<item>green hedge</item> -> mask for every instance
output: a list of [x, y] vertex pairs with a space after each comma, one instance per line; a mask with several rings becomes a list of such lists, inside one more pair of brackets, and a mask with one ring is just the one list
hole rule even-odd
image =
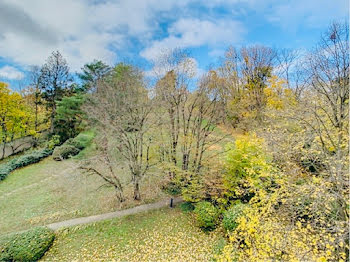
[[53, 153], [53, 159], [57, 161], [70, 158], [72, 156], [78, 155], [80, 151], [87, 147], [93, 138], [93, 135], [92, 135], [88, 133], [80, 133], [79, 135], [74, 138], [71, 138], [67, 140], [60, 146], [55, 148], [54, 152]]
[[42, 227], [38, 227], [24, 232], [13, 234], [0, 238], [0, 261], [38, 261], [50, 247], [54, 240], [54, 232], [47, 228]]
[[202, 201], [202, 202], [197, 203], [195, 207], [194, 212], [195, 213], [198, 225], [200, 227], [204, 230], [208, 231], [213, 230], [215, 229], [218, 221], [219, 215], [220, 214], [218, 209], [211, 203], [206, 201]]
[[53, 153], [53, 159], [57, 161], [60, 161], [64, 159], [67, 159], [78, 154], [81, 150], [72, 145], [64, 143], [64, 144], [58, 147], [56, 147]]
[[79, 149], [80, 150], [84, 149], [85, 147], [85, 145], [80, 141], [76, 139], [71, 138], [67, 140], [64, 144], [66, 145], [70, 145], [75, 147]]
[[40, 149], [42, 150], [38, 150], [32, 151], [26, 154], [12, 160], [4, 164], [0, 165], [0, 181], [5, 179], [10, 173], [11, 172], [16, 169], [22, 167], [35, 163], [39, 162], [42, 159], [52, 154], [52, 150], [50, 149]]

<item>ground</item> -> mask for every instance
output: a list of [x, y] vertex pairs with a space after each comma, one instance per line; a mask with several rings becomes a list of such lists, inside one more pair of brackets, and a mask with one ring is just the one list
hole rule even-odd
[[[0, 235], [12, 232], [27, 229], [39, 225], [43, 225], [72, 218], [87, 216], [109, 212], [130, 207], [141, 204], [158, 200], [164, 197], [164, 195], [159, 188], [155, 188], [154, 178], [150, 176], [145, 179], [142, 184], [143, 200], [136, 202], [132, 201], [132, 187], [126, 187], [126, 193], [128, 200], [121, 205], [116, 201], [114, 189], [107, 187], [101, 187], [103, 183], [102, 179], [94, 175], [87, 175], [81, 172], [78, 168], [80, 161], [80, 157], [73, 159], [56, 162], [50, 157], [36, 164], [12, 172], [5, 180], [0, 182], [0, 212], [1, 216], [0, 225]], [[121, 176], [127, 179], [126, 172], [117, 169]]]
[[57, 232], [57, 237], [51, 249], [47, 252], [42, 261], [143, 261], [209, 261], [213, 258], [215, 242], [217, 244], [217, 237], [215, 233], [205, 233], [195, 226], [193, 220], [189, 214], [185, 214], [178, 208], [165, 208], [158, 210], [106, 221], [61, 230]]

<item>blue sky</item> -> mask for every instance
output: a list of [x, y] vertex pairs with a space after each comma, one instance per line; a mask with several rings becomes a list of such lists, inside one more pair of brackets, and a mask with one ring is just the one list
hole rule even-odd
[[258, 44], [279, 47], [309, 49], [318, 41], [320, 35], [333, 20], [341, 21], [348, 20], [349, 5], [347, 0], [204, 0], [37, 0], [0, 0], [0, 80], [9, 82], [14, 86], [20, 81], [29, 65], [42, 65], [53, 50], [59, 50], [67, 60], [73, 73], [77, 71], [86, 63], [98, 59], [112, 65], [123, 60], [140, 64], [148, 70], [152, 67], [152, 61], [164, 50], [177, 47], [189, 49], [195, 59], [199, 71], [205, 70], [210, 64], [215, 63], [229, 45], [237, 47]]

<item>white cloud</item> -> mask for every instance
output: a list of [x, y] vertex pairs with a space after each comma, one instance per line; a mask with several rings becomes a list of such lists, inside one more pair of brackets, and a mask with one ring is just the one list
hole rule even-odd
[[180, 19], [173, 24], [168, 30], [169, 36], [161, 40], [155, 41], [147, 48], [142, 51], [140, 55], [148, 60], [152, 60], [156, 58], [161, 50], [177, 48], [181, 48], [198, 47], [206, 45], [212, 46], [217, 45], [228, 45], [240, 41], [245, 30], [243, 26], [240, 22], [232, 20], [218, 20], [214, 21], [195, 19]]
[[[346, 0], [341, 0], [336, 4], [328, 0], [312, 0], [308, 1], [298, 0], [285, 1], [273, 0], [204, 0], [81, 0], [32, 0], [28, 1], [20, 0], [0, 0], [0, 57], [24, 67], [31, 64], [42, 65], [53, 50], [58, 50], [62, 52], [73, 70], [79, 70], [82, 65], [95, 59], [100, 59], [109, 64], [116, 63], [117, 54], [131, 51], [134, 47], [132, 40], [136, 39], [144, 50], [140, 54], [147, 59], [152, 59], [162, 49], [178, 47], [196, 47], [207, 46], [212, 50], [218, 50], [225, 47], [229, 44], [235, 44], [241, 40], [246, 28], [237, 20], [248, 21], [246, 18], [251, 10], [263, 23], [267, 19], [272, 23], [287, 28], [297, 25], [310, 26], [318, 25], [322, 21], [334, 19], [348, 13], [348, 4]], [[157, 37], [159, 32], [163, 31], [161, 24], [175, 21], [167, 30], [168, 35], [162, 40]], [[221, 14], [216, 7], [231, 12], [230, 16]]]
[[13, 67], [9, 66], [5, 66], [1, 68], [0, 69], [0, 77], [3, 78], [13, 80], [19, 80], [24, 78], [24, 74], [20, 71]]
[[[206, 71], [201, 68], [200, 67], [198, 62], [195, 58], [191, 57], [190, 57], [186, 59], [184, 63], [180, 64], [176, 70], [178, 70], [182, 72], [187, 72], [189, 77], [198, 79], [204, 75]], [[161, 79], [167, 72], [175, 68], [173, 68], [158, 64], [155, 64], [153, 68], [152, 69], [145, 72], [145, 76], [148, 77]]]
[[[146, 41], [153, 36], [152, 32], [158, 29], [157, 19], [152, 19], [157, 12], [166, 12], [178, 7], [184, 7], [189, 1], [139, 0], [135, 1], [123, 0], [119, 1], [111, 0], [102, 1], [80, 0], [73, 1], [69, 0], [33, 0], [29, 1], [15, 0], [1, 0], [0, 5], [0, 15], [2, 10], [12, 10], [14, 15], [0, 18], [0, 24], [5, 25], [0, 27], [0, 56], [20, 65], [28, 65], [33, 64], [42, 65], [53, 50], [60, 50], [67, 59], [69, 64], [73, 70], [79, 70], [82, 65], [95, 59], [99, 59], [109, 64], [116, 63], [116, 52], [128, 47], [128, 38], [135, 37]], [[22, 26], [18, 23], [14, 23], [16, 19], [28, 24], [27, 26]]]

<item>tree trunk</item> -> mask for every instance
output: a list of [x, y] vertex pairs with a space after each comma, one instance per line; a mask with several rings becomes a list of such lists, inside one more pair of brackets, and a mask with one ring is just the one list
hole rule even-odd
[[121, 189], [116, 186], [115, 187], [116, 192], [115, 190], [116, 194], [116, 196], [119, 202], [121, 203], [125, 201], [125, 198], [123, 193]]
[[134, 185], [134, 200], [141, 200], [139, 185], [139, 181], [135, 178]]
[[50, 118], [51, 118], [50, 121], [50, 133], [53, 134], [54, 132], [54, 123], [56, 112], [56, 106], [55, 101], [52, 107], [52, 110]]

